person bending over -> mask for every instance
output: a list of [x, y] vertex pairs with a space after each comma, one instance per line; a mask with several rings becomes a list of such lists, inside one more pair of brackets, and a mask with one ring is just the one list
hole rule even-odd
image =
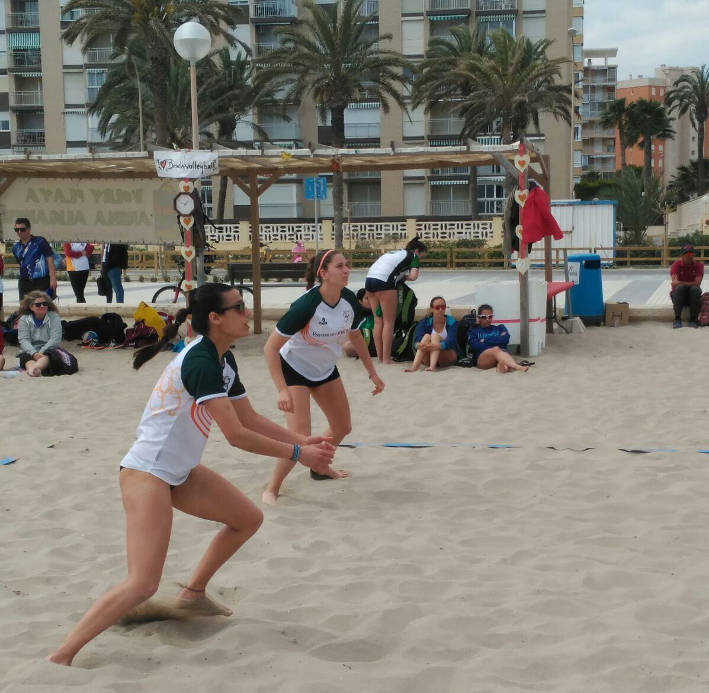
[[[300, 435], [310, 435], [311, 425], [310, 397], [314, 399], [327, 419], [328, 427], [325, 435], [336, 447], [352, 428], [349, 403], [336, 363], [342, 354], [342, 344], [349, 338], [374, 387], [372, 394], [376, 395], [384, 389], [384, 384], [377, 374], [359, 329], [364, 318], [355, 295], [346, 287], [350, 271], [345, 256], [334, 250], [324, 250], [309, 260], [305, 275], [308, 291], [293, 303], [287, 313], [279, 320], [264, 349], [267, 364], [278, 393], [277, 408], [286, 413], [288, 429]], [[294, 462], [286, 456], [278, 461], [262, 496], [263, 503], [276, 504], [282, 483], [294, 466]], [[316, 480], [346, 477], [346, 472], [330, 468], [323, 474], [311, 468], [311, 477]]]
[[478, 325], [468, 331], [467, 339], [472, 352], [476, 367], [484, 370], [494, 368], [501, 373], [506, 373], [512, 370], [527, 371], [530, 363], [517, 363], [507, 350], [510, 337], [509, 333], [505, 326], [492, 324], [493, 310], [489, 304], [482, 304], [478, 309]]
[[235, 486], [200, 462], [213, 421], [231, 445], [253, 453], [299, 462], [322, 473], [328, 470], [335, 448], [323, 437], [310, 437], [284, 429], [253, 410], [241, 383], [235, 358], [229, 348], [233, 342], [248, 335], [250, 313], [238, 291], [224, 284], [208, 283], [190, 292], [187, 309], [181, 309], [158, 343], [135, 352], [134, 367], [138, 368], [161, 350], [191, 313], [193, 330], [199, 335], [166, 366], [146, 405], [138, 429], [138, 438], [120, 463], [120, 485], [126, 517], [128, 575], [96, 601], [48, 660], [68, 666], [83, 646], [156, 592], [160, 581], [170, 539], [174, 509], [222, 525], [177, 597], [177, 607], [206, 615], [230, 615], [232, 611], [209, 600], [204, 591], [218, 569], [258, 530], [263, 518], [261, 511]]
[[417, 325], [414, 335], [414, 346], [416, 351], [412, 367], [404, 369], [405, 372], [416, 372], [422, 364], [427, 366], [426, 371], [435, 371], [438, 366], [448, 366], [453, 365], [457, 362], [459, 355], [457, 340], [458, 328], [458, 322], [451, 316], [446, 314], [446, 302], [442, 297], [436, 296], [430, 301], [431, 314], [420, 321]]

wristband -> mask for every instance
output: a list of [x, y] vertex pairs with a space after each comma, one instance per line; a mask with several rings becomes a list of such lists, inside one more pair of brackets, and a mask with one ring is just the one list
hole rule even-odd
[[299, 459], [300, 451], [301, 449], [299, 444], [294, 444], [293, 453], [291, 457], [290, 458], [291, 461], [297, 462]]

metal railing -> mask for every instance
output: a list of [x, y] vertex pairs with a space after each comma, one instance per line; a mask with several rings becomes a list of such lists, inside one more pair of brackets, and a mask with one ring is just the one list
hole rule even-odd
[[378, 14], [379, 10], [379, 0], [364, 0], [360, 10], [360, 14], [365, 16], [373, 14]]
[[84, 61], [86, 64], [109, 63], [112, 61], [112, 57], [113, 49], [109, 47], [102, 47], [98, 48], [89, 48], [84, 51]]
[[19, 91], [10, 93], [10, 106], [40, 106], [43, 104], [42, 93], [41, 91]]
[[477, 11], [517, 11], [517, 0], [477, 0]]
[[470, 167], [453, 167], [451, 168], [435, 168], [430, 170], [430, 176], [468, 176], [470, 173]]
[[349, 215], [354, 218], [373, 217], [381, 217], [381, 202], [351, 202], [349, 206]]
[[9, 63], [9, 67], [28, 68], [41, 68], [41, 50], [14, 50], [9, 53], [10, 58]]
[[427, 0], [427, 10], [435, 11], [440, 10], [471, 10], [471, 0]]
[[252, 12], [251, 17], [256, 18], [285, 17], [293, 17], [297, 16], [297, 8], [294, 0], [254, 0], [252, 7]]
[[258, 57], [263, 57], [271, 53], [280, 46], [275, 42], [257, 42], [255, 45], [255, 55]]
[[345, 138], [350, 139], [370, 139], [379, 138], [381, 127], [379, 122], [372, 122], [370, 123], [353, 123], [345, 124]]
[[13, 145], [22, 146], [45, 146], [45, 131], [42, 129], [19, 129], [14, 132]]
[[12, 12], [8, 14], [8, 26], [12, 28], [30, 28], [39, 27], [39, 12]]
[[464, 120], [460, 118], [434, 118], [429, 121], [429, 131], [431, 135], [452, 135], [459, 136], [464, 124]]
[[435, 200], [430, 201], [431, 216], [463, 216], [470, 215], [471, 211], [470, 200], [443, 200], [439, 201]]

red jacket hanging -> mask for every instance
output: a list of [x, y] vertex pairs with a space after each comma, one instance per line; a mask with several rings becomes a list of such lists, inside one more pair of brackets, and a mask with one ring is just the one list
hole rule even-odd
[[553, 235], [555, 240], [563, 239], [563, 233], [551, 213], [549, 196], [540, 186], [530, 188], [526, 202], [520, 211], [520, 222], [523, 228], [523, 243], [533, 243], [540, 240], [547, 235]]

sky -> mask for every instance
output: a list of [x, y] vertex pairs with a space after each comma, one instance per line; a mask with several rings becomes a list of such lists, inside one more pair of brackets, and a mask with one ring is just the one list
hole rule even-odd
[[654, 76], [654, 69], [664, 63], [668, 66], [694, 66], [709, 65], [709, 0], [584, 0], [584, 49], [617, 47], [618, 80], [639, 76]]

